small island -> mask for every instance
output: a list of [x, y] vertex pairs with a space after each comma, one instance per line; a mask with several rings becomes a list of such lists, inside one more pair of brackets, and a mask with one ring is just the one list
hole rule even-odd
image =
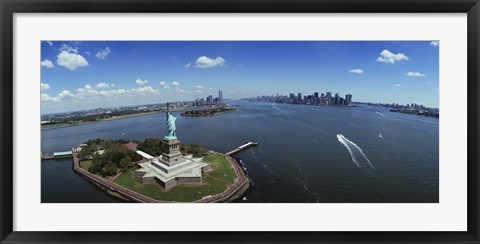
[[391, 109], [388, 111], [393, 112], [397, 112], [401, 113], [418, 115], [422, 116], [433, 117], [439, 118], [439, 112], [425, 109], [421, 109], [405, 108], [398, 108], [394, 109]]
[[207, 116], [216, 115], [224, 113], [237, 111], [239, 110], [235, 108], [225, 107], [216, 107], [218, 108], [202, 109], [185, 111], [180, 114], [183, 116], [190, 116], [194, 117], [201, 116]]
[[166, 120], [168, 127], [168, 132], [163, 139], [155, 138], [147, 138], [142, 141], [108, 140], [98, 139], [90, 140], [72, 149], [74, 170], [109, 194], [128, 201], [143, 202], [229, 202], [241, 197], [250, 185], [250, 181], [240, 165], [229, 155], [238, 150], [242, 150], [247, 146], [243, 146], [225, 154], [212, 151], [198, 144], [181, 144], [176, 135], [175, 117], [169, 112], [167, 104]]

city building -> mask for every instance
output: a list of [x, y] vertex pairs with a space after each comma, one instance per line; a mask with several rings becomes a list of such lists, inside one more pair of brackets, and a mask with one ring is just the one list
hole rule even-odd
[[345, 97], [345, 102], [346, 100], [345, 104], [347, 105], [351, 104], [352, 100], [352, 95], [351, 94], [347, 94]]
[[[244, 98], [240, 100], [260, 102], [282, 103], [293, 104], [302, 104], [319, 106], [324, 105], [352, 106], [359, 106], [352, 103], [352, 94], [346, 94], [345, 97], [341, 97], [337, 91], [333, 97], [331, 92], [322, 93], [314, 92], [310, 95], [304, 95], [303, 97], [301, 92], [295, 93], [289, 93], [289, 95], [279, 95], [277, 92], [276, 95], [266, 95], [258, 96], [250, 98]], [[411, 104], [412, 107], [415, 106], [422, 108], [423, 105]]]
[[223, 91], [219, 90], [219, 98], [218, 96], [219, 103], [223, 104], [224, 103], [223, 96]]
[[331, 92], [326, 92], [325, 100], [325, 104], [327, 104], [327, 105], [331, 103], [332, 103], [332, 99]]
[[209, 95], [206, 100], [206, 104], [208, 105], [212, 105], [213, 103], [213, 96], [211, 95]]

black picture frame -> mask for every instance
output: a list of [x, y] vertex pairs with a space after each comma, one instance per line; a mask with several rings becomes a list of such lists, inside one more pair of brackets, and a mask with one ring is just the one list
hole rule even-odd
[[[0, 0], [1, 16], [1, 55], [0, 72], [2, 79], [0, 83], [0, 112], [1, 116], [0, 127], [0, 190], [0, 239], [1, 243], [70, 243], [184, 243], [268, 243], [279, 242], [286, 243], [355, 242], [448, 243], [479, 243], [479, 169], [478, 165], [479, 153], [478, 146], [479, 132], [478, 128], [479, 104], [479, 22], [480, 6], [478, 0], [341, 0], [334, 1], [330, 0], [196, 0], [146, 0], [140, 1], [128, 0]], [[468, 231], [464, 232], [27, 232], [13, 231], [13, 143], [13, 111], [13, 13], [48, 13], [162, 13], [201, 13], [205, 12], [216, 13], [361, 13], [467, 13], [468, 43], [468, 105], [468, 186]]]

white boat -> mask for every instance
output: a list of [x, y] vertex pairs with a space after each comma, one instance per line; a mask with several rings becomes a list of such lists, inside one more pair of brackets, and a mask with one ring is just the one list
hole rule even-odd
[[383, 139], [382, 134], [380, 132], [379, 137], [381, 139]]

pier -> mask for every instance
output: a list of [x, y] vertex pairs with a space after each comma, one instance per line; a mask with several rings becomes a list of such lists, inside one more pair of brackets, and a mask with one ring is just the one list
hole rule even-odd
[[45, 154], [42, 153], [41, 158], [42, 160], [59, 159], [68, 158], [72, 158], [73, 156], [72, 151], [67, 151], [63, 152], [54, 152], [53, 155]]
[[225, 155], [229, 156], [233, 154], [237, 153], [248, 148], [252, 146], [258, 146], [258, 143], [254, 142], [247, 142], [247, 143], [238, 147], [237, 148], [230, 151], [225, 154]]

